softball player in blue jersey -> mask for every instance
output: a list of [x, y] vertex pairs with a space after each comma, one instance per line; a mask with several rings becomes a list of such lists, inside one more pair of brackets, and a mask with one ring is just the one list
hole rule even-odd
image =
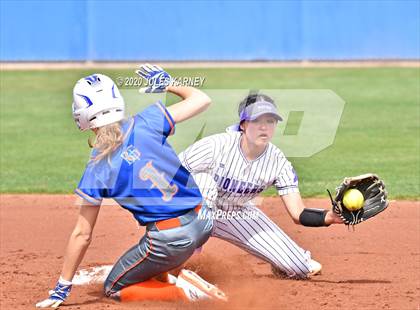
[[96, 135], [92, 157], [88, 163], [75, 193], [82, 197], [84, 202], [81, 206], [78, 220], [68, 243], [61, 275], [55, 288], [47, 299], [38, 303], [36, 307], [57, 307], [67, 299], [72, 286], [71, 280], [89, 245], [103, 198], [112, 198], [122, 207], [130, 211], [138, 222], [146, 227], [146, 234], [116, 262], [104, 284], [104, 295], [125, 301], [150, 299], [171, 300], [181, 299], [190, 300], [209, 298], [226, 299], [223, 293], [191, 271], [182, 270], [178, 277], [166, 277], [155, 278], [182, 264], [193, 254], [194, 250], [204, 244], [209, 238], [213, 225], [211, 219], [199, 215], [206, 214], [207, 208], [202, 202], [201, 194], [187, 170], [181, 165], [177, 155], [167, 141], [168, 136], [174, 133], [175, 124], [183, 121], [205, 110], [210, 103], [209, 96], [194, 88], [169, 86], [170, 76], [160, 66], [142, 65], [139, 73], [150, 83], [145, 92], [156, 92], [169, 91], [181, 97], [182, 101], [167, 108], [160, 102], [154, 103], [138, 114], [127, 119], [124, 118], [124, 101], [117, 87], [109, 77], [98, 73], [79, 80], [74, 88], [73, 116], [80, 130], [93, 130]]

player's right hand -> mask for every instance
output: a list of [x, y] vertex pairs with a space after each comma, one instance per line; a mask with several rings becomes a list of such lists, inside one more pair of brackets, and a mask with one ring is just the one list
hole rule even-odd
[[148, 87], [144, 87], [139, 89], [139, 93], [158, 93], [165, 92], [167, 87], [172, 83], [172, 79], [170, 75], [162, 68], [160, 66], [147, 64], [141, 65], [139, 70], [136, 70], [136, 73], [141, 77], [147, 81]]
[[72, 284], [65, 283], [60, 279], [57, 283], [56, 287], [48, 293], [50, 293], [50, 296], [46, 299], [36, 304], [37, 309], [38, 308], [58, 308], [66, 299], [69, 295], [72, 287]]

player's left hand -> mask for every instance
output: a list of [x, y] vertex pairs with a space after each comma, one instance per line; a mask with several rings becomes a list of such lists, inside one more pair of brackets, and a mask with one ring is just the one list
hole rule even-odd
[[[341, 218], [346, 225], [355, 225], [373, 217], [387, 208], [389, 204], [387, 197], [387, 192], [385, 188], [385, 185], [381, 179], [375, 174], [366, 174], [357, 176], [345, 178], [343, 182], [337, 187], [334, 200], [328, 190], [329, 193], [334, 213]], [[352, 210], [348, 209], [345, 205], [343, 198], [349, 189], [357, 189], [363, 196], [363, 204], [360, 209]]]
[[63, 283], [60, 279], [57, 283], [55, 288], [49, 292], [50, 296], [46, 299], [42, 301], [37, 303], [36, 306], [38, 308], [58, 308], [66, 299], [69, 295], [72, 287], [72, 284]]
[[136, 70], [136, 73], [141, 77], [146, 80], [148, 86], [139, 89], [139, 93], [158, 93], [165, 92], [167, 87], [172, 83], [172, 79], [170, 75], [163, 68], [159, 67], [161, 66], [146, 64], [141, 65], [139, 70]]
[[328, 211], [325, 217], [325, 223], [326, 225], [337, 224], [343, 224], [344, 222], [337, 214], [330, 210], [331, 211]]

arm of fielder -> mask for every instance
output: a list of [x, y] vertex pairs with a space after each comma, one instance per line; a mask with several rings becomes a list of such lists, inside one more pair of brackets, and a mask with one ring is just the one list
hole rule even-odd
[[182, 98], [183, 100], [167, 108], [172, 117], [176, 123], [178, 123], [188, 119], [206, 110], [211, 103], [211, 99], [203, 92], [197, 89], [192, 87], [172, 86], [168, 86], [167, 91], [172, 93]]
[[281, 196], [282, 199], [286, 207], [286, 209], [288, 213], [296, 224], [300, 224], [299, 218], [305, 207], [305, 206], [299, 192], [295, 193], [291, 193], [284, 195]]
[[328, 226], [332, 224], [340, 224], [344, 222], [331, 210], [315, 209], [306, 208], [302, 199], [299, 193], [289, 193], [289, 194], [281, 196], [284, 203], [289, 214], [293, 218], [294, 223], [303, 225], [311, 227]]

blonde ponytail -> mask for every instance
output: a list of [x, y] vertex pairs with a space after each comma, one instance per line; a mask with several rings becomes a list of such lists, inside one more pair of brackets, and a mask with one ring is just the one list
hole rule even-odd
[[95, 157], [91, 158], [94, 162], [98, 162], [109, 155], [114, 151], [122, 144], [123, 140], [123, 133], [121, 128], [121, 124], [118, 122], [107, 125], [98, 128], [96, 132], [96, 137], [93, 143], [90, 138], [88, 141], [89, 146], [96, 149], [98, 153]]

